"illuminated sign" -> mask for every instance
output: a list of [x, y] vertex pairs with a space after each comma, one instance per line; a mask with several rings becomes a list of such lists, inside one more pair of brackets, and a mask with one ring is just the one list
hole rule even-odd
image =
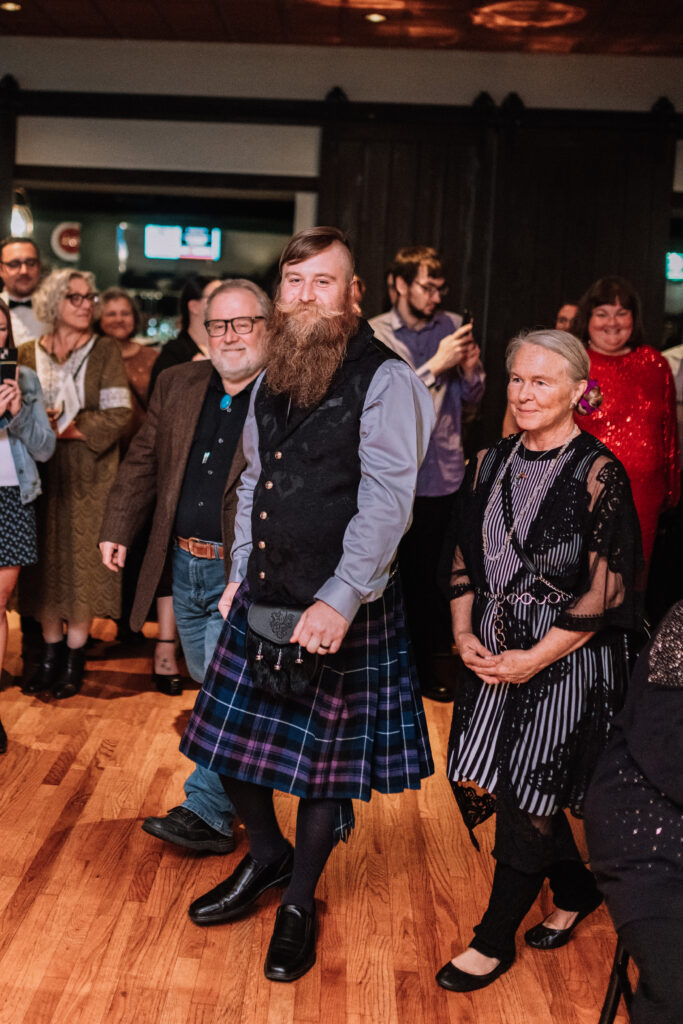
[[182, 227], [178, 225], [161, 225], [147, 224], [144, 230], [144, 253], [146, 258], [172, 260], [188, 259], [217, 261], [221, 258], [221, 233], [219, 228], [194, 227]]

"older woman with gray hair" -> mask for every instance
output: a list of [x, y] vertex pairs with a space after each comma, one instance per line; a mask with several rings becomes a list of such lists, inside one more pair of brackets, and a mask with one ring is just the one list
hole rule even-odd
[[55, 456], [44, 466], [43, 494], [37, 503], [39, 564], [26, 570], [20, 581], [20, 607], [22, 614], [32, 616], [41, 622], [45, 644], [42, 662], [34, 677], [24, 682], [23, 692], [33, 694], [49, 689], [57, 699], [73, 696], [80, 689], [85, 662], [85, 649], [92, 616], [119, 617], [120, 581], [102, 566], [97, 543], [99, 526], [118, 463], [118, 441], [129, 423], [131, 404], [124, 365], [117, 342], [108, 337], [97, 337], [93, 331], [93, 318], [98, 299], [92, 274], [80, 270], [60, 269], [47, 276], [34, 296], [34, 310], [41, 321], [52, 326], [49, 333], [19, 349], [19, 361], [37, 372], [47, 407], [47, 413], [57, 437]]
[[584, 346], [570, 334], [556, 330], [534, 332], [514, 338], [507, 349], [508, 399], [521, 432], [480, 453], [470, 462], [462, 491], [459, 539], [452, 572], [451, 604], [454, 630], [463, 665], [449, 742], [448, 773], [461, 811], [475, 844], [472, 829], [496, 810], [495, 871], [489, 904], [468, 947], [440, 970], [436, 979], [442, 987], [459, 993], [485, 987], [506, 971], [515, 960], [515, 934], [548, 877], [555, 905], [549, 917], [526, 933], [526, 944], [543, 951], [565, 945], [577, 924], [601, 903], [593, 877], [581, 861], [564, 809], [579, 817], [594, 764], [607, 739], [612, 718], [621, 705], [629, 667], [628, 633], [639, 625], [638, 598], [642, 560], [639, 527], [628, 479], [620, 463], [603, 444], [574, 425], [574, 409], [586, 390], [590, 366]]

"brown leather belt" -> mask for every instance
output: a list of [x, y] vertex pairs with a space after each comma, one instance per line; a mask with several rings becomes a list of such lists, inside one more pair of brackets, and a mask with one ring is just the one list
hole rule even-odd
[[184, 539], [186, 538], [176, 537], [176, 542], [181, 549], [188, 552], [194, 556], [199, 558], [212, 560], [217, 559], [223, 560], [223, 547], [222, 545], [204, 541], [194, 538]]

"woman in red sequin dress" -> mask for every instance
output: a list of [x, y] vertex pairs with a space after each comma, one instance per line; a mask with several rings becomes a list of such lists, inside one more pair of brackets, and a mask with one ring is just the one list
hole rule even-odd
[[601, 407], [588, 416], [575, 417], [579, 426], [601, 440], [621, 461], [629, 477], [641, 527], [645, 560], [649, 563], [655, 538], [659, 514], [677, 504], [680, 492], [680, 473], [675, 388], [671, 371], [665, 359], [652, 347], [644, 343], [640, 298], [629, 282], [619, 277], [605, 277], [594, 283], [582, 298], [573, 327], [573, 333], [588, 345], [592, 377], [597, 379], [604, 397]]

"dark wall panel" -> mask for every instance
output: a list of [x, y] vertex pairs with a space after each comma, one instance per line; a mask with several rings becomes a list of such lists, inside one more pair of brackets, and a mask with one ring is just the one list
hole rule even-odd
[[471, 108], [447, 108], [437, 114], [407, 107], [404, 121], [378, 123], [349, 105], [343, 118], [328, 120], [324, 128], [321, 166], [319, 220], [345, 228], [355, 244], [359, 270], [369, 286], [364, 310], [370, 316], [384, 307], [384, 271], [399, 246], [418, 243], [435, 245], [441, 252], [452, 289], [447, 305], [457, 311], [468, 305], [474, 311], [477, 336], [482, 345], [490, 381], [477, 434], [482, 443], [496, 437], [505, 404], [504, 350], [509, 338], [522, 328], [551, 325], [560, 302], [578, 298], [597, 276], [618, 273], [631, 279], [642, 295], [648, 334], [656, 345], [661, 335], [664, 304], [664, 258], [669, 230], [676, 130], [672, 108], [663, 100], [650, 115], [528, 110], [513, 95], [498, 109], [482, 98]]

